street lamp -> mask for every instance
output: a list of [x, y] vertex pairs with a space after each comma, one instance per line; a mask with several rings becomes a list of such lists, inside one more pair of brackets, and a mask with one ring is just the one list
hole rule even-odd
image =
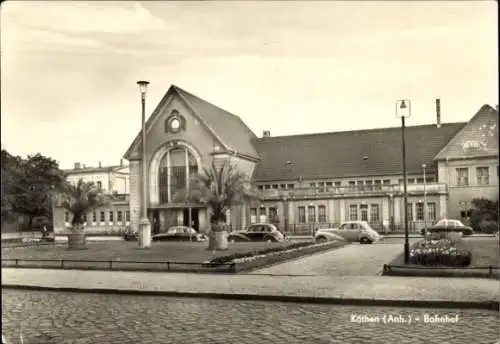
[[423, 177], [424, 197], [424, 238], [426, 237], [427, 233], [427, 210], [428, 212], [427, 205], [427, 197], [426, 178], [426, 163], [422, 164], [423, 173]]
[[147, 216], [147, 177], [146, 154], [146, 131], [145, 108], [145, 102], [147, 90], [149, 82], [147, 81], [138, 81], [139, 88], [141, 96], [142, 112], [142, 152], [141, 157], [142, 179], [142, 193], [141, 212], [139, 222], [139, 246], [142, 248], [149, 248], [151, 245], [151, 225], [149, 220]]
[[408, 208], [407, 189], [406, 166], [406, 158], [405, 135], [405, 118], [410, 117], [411, 113], [411, 105], [409, 100], [402, 99], [396, 102], [396, 116], [401, 118], [402, 148], [402, 169], [404, 188], [404, 226], [405, 232], [404, 255], [404, 260], [405, 264], [409, 264], [409, 244], [408, 221]]

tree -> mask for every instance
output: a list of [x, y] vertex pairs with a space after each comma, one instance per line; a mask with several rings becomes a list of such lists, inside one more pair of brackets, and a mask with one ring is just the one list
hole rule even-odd
[[70, 235], [68, 241], [70, 248], [81, 249], [85, 242], [83, 233], [84, 215], [93, 210], [107, 204], [108, 202], [101, 189], [96, 187], [93, 182], [87, 183], [80, 179], [76, 184], [72, 184], [69, 182], [65, 182], [61, 189], [62, 193], [60, 195], [62, 199], [61, 205], [72, 215], [71, 226], [73, 236]]
[[257, 194], [250, 185], [250, 182], [246, 175], [228, 162], [218, 165], [214, 160], [209, 168], [204, 167], [201, 172], [192, 176], [189, 185], [189, 189], [179, 191], [174, 197], [174, 199], [184, 201], [186, 200], [203, 204], [207, 207], [210, 212], [211, 235], [209, 235], [209, 248], [214, 250], [223, 249], [227, 246], [227, 236], [225, 232], [226, 214], [231, 208], [244, 202], [258, 199]]
[[482, 228], [485, 224], [490, 227], [496, 223], [496, 227], [498, 228], [499, 206], [499, 200], [493, 201], [488, 199], [482, 198], [476, 198], [472, 200], [473, 208], [471, 212], [470, 219], [470, 223], [472, 228], [477, 231], [481, 231], [487, 228]]
[[2, 221], [7, 218], [15, 214], [27, 215], [29, 218], [29, 226], [30, 228], [34, 217], [41, 216], [51, 217], [52, 211], [52, 198], [64, 182], [65, 178], [63, 171], [59, 169], [58, 163], [54, 160], [39, 154], [29, 156], [25, 159], [9, 154], [6, 150], [2, 150], [1, 154], [2, 160]]

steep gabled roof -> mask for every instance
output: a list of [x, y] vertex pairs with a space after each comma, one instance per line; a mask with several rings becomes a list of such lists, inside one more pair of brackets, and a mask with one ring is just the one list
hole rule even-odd
[[[255, 181], [293, 180], [299, 177], [306, 179], [314, 179], [344, 177], [393, 175], [401, 173], [402, 167], [401, 138], [401, 127], [315, 134], [261, 138], [254, 140], [254, 144], [260, 156], [261, 160], [256, 167], [253, 177]], [[449, 123], [437, 128], [436, 124], [406, 127], [405, 135], [408, 173], [420, 173], [423, 162], [431, 166], [434, 157], [459, 130], [463, 128], [466, 123]]]
[[[252, 144], [252, 140], [257, 137], [239, 117], [208, 102], [184, 90], [177, 86], [172, 85], [169, 89], [156, 108], [153, 113], [148, 119], [146, 123], [146, 130], [148, 130], [157, 117], [161, 115], [161, 110], [169, 95], [175, 93], [184, 101], [187, 106], [193, 113], [221, 143], [225, 150], [231, 151], [256, 159], [260, 158]], [[129, 159], [133, 151], [140, 143], [140, 130], [135, 139], [123, 157]]]
[[[498, 156], [499, 152], [498, 141], [498, 121], [499, 112], [489, 105], [485, 104], [479, 110], [472, 118], [439, 152], [434, 158], [434, 160], [439, 160], [476, 157], [481, 156]], [[466, 140], [479, 141], [485, 144], [484, 148], [479, 150], [463, 151], [462, 146]], [[486, 129], [484, 132], [480, 129]]]

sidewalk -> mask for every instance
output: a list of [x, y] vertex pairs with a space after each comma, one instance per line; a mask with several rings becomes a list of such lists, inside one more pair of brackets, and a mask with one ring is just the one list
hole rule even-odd
[[137, 294], [222, 298], [246, 300], [265, 300], [335, 304], [341, 304], [416, 307], [498, 309], [500, 297], [498, 293], [499, 281], [495, 280], [471, 278], [467, 279], [447, 278], [366, 276], [275, 276], [254, 274], [218, 275], [174, 273], [59, 270], [2, 268], [2, 287], [41, 289], [68, 291]]

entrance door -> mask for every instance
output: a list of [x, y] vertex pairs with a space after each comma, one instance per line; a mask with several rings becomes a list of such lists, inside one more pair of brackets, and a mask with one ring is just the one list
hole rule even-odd
[[191, 226], [189, 226], [189, 208], [185, 208], [184, 210], [183, 208], [183, 225], [186, 226], [191, 227], [197, 231], [199, 231], [199, 209], [191, 208]]
[[152, 233], [154, 234], [158, 234], [160, 230], [160, 223], [159, 214], [159, 210], [155, 209], [151, 211], [151, 225]]

